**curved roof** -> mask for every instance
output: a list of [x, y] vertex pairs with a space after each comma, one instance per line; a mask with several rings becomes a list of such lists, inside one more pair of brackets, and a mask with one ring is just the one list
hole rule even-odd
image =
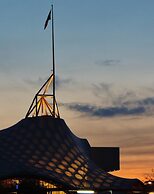
[[0, 179], [15, 177], [30, 177], [43, 178], [47, 180], [52, 181], [65, 187], [75, 189], [114, 189], [112, 190], [132, 189], [133, 190], [137, 188], [139, 189], [142, 184], [138, 179], [126, 179], [117, 177], [107, 173], [95, 165], [93, 161], [90, 160], [88, 152], [90, 148], [87, 140], [76, 137], [70, 130], [67, 126], [63, 119], [57, 118], [53, 118], [50, 116], [43, 116], [37, 117], [27, 118], [22, 120], [15, 125], [0, 132]]

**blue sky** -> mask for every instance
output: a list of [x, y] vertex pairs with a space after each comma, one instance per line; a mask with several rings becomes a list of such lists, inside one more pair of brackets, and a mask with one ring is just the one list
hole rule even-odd
[[[154, 14], [153, 10], [154, 4], [154, 0], [63, 0], [54, 0], [55, 32], [56, 67], [57, 79], [57, 98], [60, 105], [61, 115], [76, 134], [82, 137], [87, 137], [92, 145], [101, 146], [120, 146], [122, 151], [122, 168], [121, 175], [129, 177], [143, 177], [145, 172], [150, 171], [154, 160], [152, 153], [154, 147], [153, 143], [154, 113], [154, 57], [153, 53], [154, 49]], [[44, 32], [44, 23], [50, 9], [51, 1], [47, 0], [29, 0], [25, 1], [21, 0], [0, 0], [0, 21], [1, 25], [0, 36], [0, 88], [1, 92], [0, 101], [1, 108], [0, 113], [0, 128], [8, 127], [24, 117], [34, 95], [44, 81], [49, 75], [52, 68], [51, 59], [50, 40], [50, 24]], [[149, 158], [149, 163], [147, 166], [144, 157]], [[137, 168], [137, 163], [142, 164]]]

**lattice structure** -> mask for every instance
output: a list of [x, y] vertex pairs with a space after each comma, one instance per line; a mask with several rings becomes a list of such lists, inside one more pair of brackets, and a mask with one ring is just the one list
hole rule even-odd
[[54, 75], [52, 73], [50, 76], [40, 89], [36, 94], [28, 111], [26, 115], [26, 117], [33, 116], [31, 117], [38, 116], [49, 115], [53, 117], [59, 118], [60, 116], [57, 103], [54, 95], [53, 94], [48, 92], [50, 88], [52, 81], [53, 83], [53, 79]]
[[15, 177], [35, 177], [41, 179], [47, 180], [68, 189], [84, 189], [103, 190], [107, 189], [112, 190], [137, 190], [141, 189], [142, 185], [140, 181], [136, 179], [126, 179], [117, 177], [105, 172], [101, 169], [96, 166], [93, 161], [89, 158], [88, 149], [89, 149], [87, 141], [86, 141], [75, 136], [70, 130], [62, 119], [57, 118], [53, 118], [50, 116], [43, 116], [39, 117], [35, 117], [29, 118], [24, 119], [15, 125], [7, 129], [0, 132], [0, 179], [3, 179]]
[[[30, 107], [26, 115], [26, 117], [33, 116], [33, 117], [36, 116], [49, 115], [53, 117], [54, 118], [60, 118], [59, 112], [56, 100], [55, 93], [55, 57], [54, 38], [54, 18], [53, 9], [53, 5], [51, 5], [51, 9], [48, 15], [47, 19], [45, 23], [44, 29], [46, 29], [47, 26], [49, 21], [51, 21], [51, 38], [52, 42], [51, 46], [52, 50], [52, 64], [53, 68], [52, 69], [52, 73], [48, 79], [37, 93], [34, 98]], [[47, 93], [50, 85], [51, 85], [52, 82], [52, 93]], [[48, 99], [50, 100], [47, 100]]]

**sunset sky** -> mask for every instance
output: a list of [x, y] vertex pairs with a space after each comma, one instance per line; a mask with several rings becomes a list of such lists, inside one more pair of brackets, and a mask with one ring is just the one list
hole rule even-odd
[[[55, 30], [56, 72], [56, 94], [61, 116], [66, 122], [71, 129], [77, 136], [87, 138], [89, 142], [92, 146], [119, 146], [121, 154], [121, 170], [113, 174], [124, 177], [144, 179], [144, 174], [149, 173], [154, 166], [154, 10], [154, 0], [54, 0]], [[49, 76], [52, 70], [51, 55], [51, 29], [49, 24], [46, 30], [43, 29], [45, 21], [53, 1], [45, 0], [0, 0], [0, 98], [0, 129], [6, 128], [16, 123], [24, 117], [36, 92]]]

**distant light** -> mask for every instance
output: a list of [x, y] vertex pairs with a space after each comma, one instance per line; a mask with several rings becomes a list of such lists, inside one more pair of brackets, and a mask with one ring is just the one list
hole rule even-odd
[[93, 194], [95, 192], [92, 190], [78, 190], [77, 193], [80, 194]]
[[19, 189], [19, 185], [17, 183], [16, 188], [17, 191]]
[[149, 192], [149, 194], [154, 194], [154, 192]]
[[147, 183], [151, 185], [153, 183], [151, 181], [147, 181], [149, 182]]

